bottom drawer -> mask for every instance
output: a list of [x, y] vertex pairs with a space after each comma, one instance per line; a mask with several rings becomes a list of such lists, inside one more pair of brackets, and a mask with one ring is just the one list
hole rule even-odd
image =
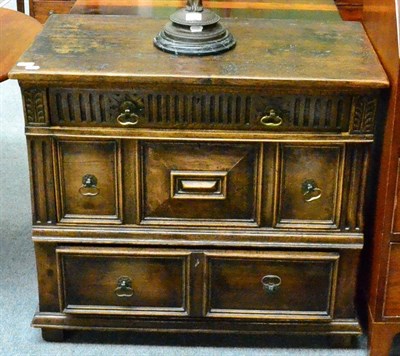
[[206, 318], [245, 318], [279, 320], [314, 321], [328, 321], [333, 319], [339, 260], [339, 252], [293, 252], [209, 251], [191, 250], [85, 247], [69, 247], [65, 246], [56, 248], [60, 310], [68, 314], [84, 314], [132, 316], [193, 316]]
[[305, 320], [331, 320], [333, 316], [339, 257], [339, 253], [277, 252], [254, 253], [250, 252], [231, 252], [219, 253], [206, 253], [206, 282], [205, 286], [206, 308], [205, 314], [209, 317], [290, 319]]
[[188, 288], [189, 252], [184, 252], [115, 248], [58, 247], [56, 251], [57, 257], [58, 279], [61, 311], [68, 313], [86, 314], [121, 315], [153, 315], [186, 316], [188, 312]]

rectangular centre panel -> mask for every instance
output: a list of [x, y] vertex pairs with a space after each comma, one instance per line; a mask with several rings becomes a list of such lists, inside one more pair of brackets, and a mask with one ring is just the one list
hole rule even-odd
[[205, 225], [258, 226], [257, 209], [257, 188], [259, 184], [259, 156], [260, 146], [256, 144], [190, 143], [173, 142], [143, 142], [142, 147], [142, 223], [146, 224]]

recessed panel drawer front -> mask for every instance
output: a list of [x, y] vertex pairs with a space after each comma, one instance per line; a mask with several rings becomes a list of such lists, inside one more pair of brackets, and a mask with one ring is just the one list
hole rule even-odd
[[345, 149], [343, 145], [315, 145], [293, 144], [281, 144], [280, 149], [281, 165], [280, 169], [277, 199], [276, 227], [289, 228], [322, 229], [331, 229], [338, 228], [340, 216], [343, 179], [343, 170]]
[[[267, 131], [339, 132], [372, 133], [376, 108], [376, 98], [372, 96], [332, 95], [260, 95], [241, 93], [226, 94], [205, 92], [187, 93], [178, 92], [160, 93], [144, 90], [106, 92], [92, 89], [79, 89], [49, 88], [49, 100], [51, 123], [58, 126], [104, 126], [108, 127], [143, 128], [223, 129]], [[368, 116], [368, 124], [364, 119]]]
[[118, 180], [120, 161], [119, 146], [116, 141], [60, 141], [57, 143], [59, 180], [59, 220], [63, 223], [121, 223], [121, 212], [120, 185]]
[[314, 320], [330, 320], [333, 316], [339, 254], [335, 253], [277, 252], [254, 253], [248, 252], [223, 252], [219, 253], [206, 253], [206, 275], [205, 294], [206, 317], [251, 318]]
[[256, 203], [258, 172], [257, 168], [259, 152], [259, 146], [251, 144], [230, 144], [147, 142], [142, 145], [143, 192], [142, 223], [157, 224], [217, 225], [221, 224], [236, 225], [249, 225], [253, 226], [257, 225]]
[[176, 252], [114, 248], [85, 248], [59, 247], [57, 251], [61, 311], [67, 313], [116, 315], [169, 315], [183, 316], [188, 315], [189, 262], [190, 252]]

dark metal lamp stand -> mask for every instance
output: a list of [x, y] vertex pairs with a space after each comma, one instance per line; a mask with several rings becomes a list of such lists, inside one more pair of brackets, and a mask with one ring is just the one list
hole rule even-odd
[[212, 11], [203, 8], [202, 4], [202, 0], [188, 0], [186, 8], [178, 10], [170, 16], [170, 21], [165, 27], [154, 39], [154, 45], [161, 50], [170, 53], [193, 56], [217, 54], [225, 52], [233, 48], [236, 44], [235, 40], [228, 30], [227, 30], [219, 23], [220, 17]]

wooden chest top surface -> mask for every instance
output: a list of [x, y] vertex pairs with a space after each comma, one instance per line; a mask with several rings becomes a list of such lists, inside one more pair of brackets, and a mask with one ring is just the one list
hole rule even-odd
[[141, 19], [125, 16], [53, 15], [31, 48], [20, 58], [20, 62], [34, 62], [36, 70], [17, 66], [10, 72], [10, 78], [33, 82], [75, 83], [79, 85], [103, 86], [107, 83], [191, 84], [198, 85], [257, 86], [263, 87], [276, 86], [336, 88], [380, 88], [388, 86], [388, 80], [360, 24], [356, 23], [335, 22], [323, 23], [312, 21], [278, 20], [241, 20], [223, 19], [223, 23], [238, 41], [235, 49], [222, 55], [202, 57], [178, 56], [161, 52], [153, 46], [153, 37], [165, 26], [165, 20], [153, 19]]

